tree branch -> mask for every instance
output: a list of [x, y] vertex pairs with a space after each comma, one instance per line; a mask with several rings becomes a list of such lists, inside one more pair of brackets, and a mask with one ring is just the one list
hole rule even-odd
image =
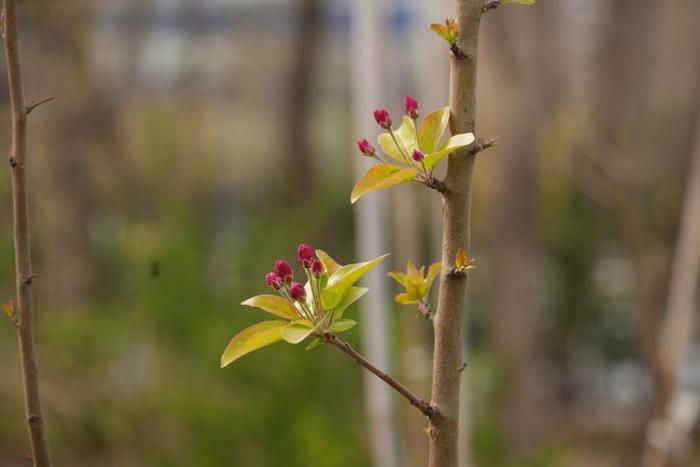
[[397, 381], [391, 376], [377, 368], [364, 357], [360, 354], [349, 344], [341, 340], [335, 334], [327, 334], [323, 336], [325, 342], [343, 351], [359, 364], [384, 381], [403, 396], [427, 417], [431, 419], [438, 418], [439, 414], [435, 408], [426, 401], [416, 396], [407, 388]]
[[[459, 463], [459, 417], [464, 338], [467, 279], [456, 280], [448, 275], [459, 247], [471, 251], [471, 202], [473, 171], [476, 158], [471, 147], [456, 151], [448, 157], [447, 173], [444, 182], [449, 190], [443, 197], [442, 272], [440, 278], [440, 290], [437, 312], [434, 318], [434, 335], [433, 376], [431, 404], [441, 413], [442, 417], [430, 419], [429, 433], [429, 467], [456, 467]], [[456, 49], [462, 53], [451, 55], [449, 101], [451, 134], [475, 133], [475, 107], [477, 58], [480, 20], [484, 4], [483, 0], [456, 0], [456, 15], [459, 33]]]
[[18, 33], [17, 4], [16, 0], [5, 0], [3, 12], [4, 28], [4, 41], [12, 117], [12, 128], [10, 156], [12, 187], [12, 195], [16, 273], [17, 313], [17, 331], [24, 388], [26, 418], [30, 435], [33, 464], [36, 467], [51, 467], [51, 462], [45, 434], [40, 400], [37, 361], [35, 353], [33, 321], [33, 308], [31, 287], [35, 276], [32, 272], [28, 196], [26, 173], [26, 125], [28, 109], [25, 105], [22, 83], [18, 41]]

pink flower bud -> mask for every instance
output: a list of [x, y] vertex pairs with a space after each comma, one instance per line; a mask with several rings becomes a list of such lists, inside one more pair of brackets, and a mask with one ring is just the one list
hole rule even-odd
[[374, 117], [379, 126], [385, 129], [390, 129], [392, 125], [392, 121], [390, 113], [386, 109], [380, 108], [374, 111]]
[[278, 276], [280, 280], [286, 283], [290, 283], [293, 278], [293, 271], [290, 265], [286, 261], [282, 260], [277, 260], [275, 264], [274, 273]]
[[404, 108], [406, 115], [413, 119], [417, 119], [419, 117], [418, 102], [414, 98], [409, 95], [407, 95], [404, 100]]
[[423, 160], [425, 156], [424, 153], [418, 150], [414, 150], [412, 154], [412, 156], [415, 161], [419, 162]]
[[278, 275], [273, 272], [269, 272], [265, 277], [266, 282], [268, 286], [276, 290], [277, 290], [281, 289], [282, 285], [282, 281]]
[[319, 278], [322, 275], [323, 271], [323, 266], [320, 260], [316, 259], [314, 259], [311, 264], [311, 269], [312, 273], [315, 278]]
[[306, 297], [306, 292], [304, 286], [301, 284], [296, 282], [291, 285], [290, 290], [290, 295], [293, 300], [298, 301], [303, 301]]
[[298, 258], [299, 260], [305, 268], [309, 268], [313, 259], [315, 258], [315, 253], [313, 248], [306, 244], [300, 244], [298, 248]]
[[372, 156], [374, 155], [376, 151], [374, 147], [370, 144], [368, 140], [364, 139], [357, 141], [357, 145], [361, 153], [367, 156]]

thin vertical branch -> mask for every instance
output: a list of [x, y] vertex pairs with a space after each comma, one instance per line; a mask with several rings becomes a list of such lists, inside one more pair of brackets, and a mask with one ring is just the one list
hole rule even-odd
[[25, 105], [22, 83], [18, 39], [18, 25], [17, 4], [16, 0], [4, 0], [4, 40], [12, 116], [12, 128], [10, 157], [14, 227], [14, 237], [16, 268], [16, 285], [18, 324], [17, 329], [25, 396], [25, 410], [30, 436], [33, 462], [35, 467], [51, 467], [51, 462], [45, 434], [40, 400], [37, 362], [35, 351], [33, 322], [32, 285], [34, 281], [31, 260], [28, 194], [26, 175], [26, 126], [28, 109]]
[[[471, 194], [475, 157], [467, 148], [450, 154], [445, 182], [449, 191], [444, 193], [443, 214], [442, 269], [438, 310], [434, 320], [435, 343], [433, 365], [432, 405], [438, 410], [440, 416], [430, 419], [429, 434], [429, 467], [454, 467], [458, 465], [460, 387], [462, 369], [467, 281], [466, 275], [457, 277], [450, 275], [458, 248], [470, 249]], [[457, 20], [459, 28], [458, 53], [453, 53], [450, 68], [450, 129], [453, 134], [475, 131], [475, 100], [478, 38], [483, 0], [457, 0]]]

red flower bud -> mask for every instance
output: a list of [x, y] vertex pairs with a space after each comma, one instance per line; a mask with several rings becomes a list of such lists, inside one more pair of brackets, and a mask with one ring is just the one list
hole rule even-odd
[[306, 244], [300, 244], [298, 248], [298, 258], [305, 268], [309, 268], [313, 259], [315, 258], [315, 253], [312, 247]]
[[290, 283], [293, 278], [293, 271], [290, 265], [286, 261], [282, 260], [277, 260], [275, 264], [274, 273], [278, 276], [280, 280], [286, 283]]
[[311, 269], [312, 273], [315, 278], [319, 278], [322, 275], [323, 271], [323, 266], [320, 260], [316, 259], [314, 259], [311, 264]]
[[407, 95], [404, 100], [404, 108], [406, 115], [413, 119], [417, 119], [419, 117], [418, 102], [414, 98], [409, 95]]
[[374, 155], [376, 151], [374, 147], [370, 144], [368, 140], [364, 139], [357, 141], [357, 145], [361, 153], [367, 156], [372, 156]]
[[390, 129], [392, 125], [392, 121], [390, 113], [386, 109], [380, 108], [374, 111], [374, 117], [379, 126], [385, 129]]
[[296, 301], [300, 301], [304, 300], [306, 296], [306, 292], [304, 286], [301, 284], [296, 282], [291, 285], [290, 290], [290, 295], [292, 299]]
[[276, 290], [277, 290], [281, 289], [282, 285], [282, 281], [278, 275], [273, 272], [269, 272], [265, 277], [266, 282], [268, 286]]
[[419, 162], [423, 160], [425, 156], [424, 153], [418, 150], [414, 150], [412, 154], [412, 156], [415, 161]]

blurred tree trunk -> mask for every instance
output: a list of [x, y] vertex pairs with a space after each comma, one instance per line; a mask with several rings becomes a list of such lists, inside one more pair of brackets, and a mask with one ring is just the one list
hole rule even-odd
[[53, 201], [37, 208], [47, 228], [40, 231], [44, 246], [41, 276], [47, 278], [46, 290], [57, 308], [74, 306], [83, 301], [93, 287], [97, 260], [93, 253], [89, 233], [90, 218], [96, 204], [95, 192], [90, 179], [93, 170], [88, 153], [92, 137], [105, 144], [104, 131], [108, 126], [109, 112], [91, 85], [89, 57], [90, 32], [88, 27], [91, 8], [81, 0], [67, 3], [41, 1], [33, 5], [33, 15], [36, 20], [36, 44], [43, 53], [41, 66], [50, 73], [35, 79], [42, 79], [41, 89], [58, 99], [43, 110], [47, 115], [47, 138], [50, 157], [46, 157], [47, 198]]
[[286, 113], [286, 118], [284, 124], [288, 131], [289, 144], [287, 147], [293, 183], [294, 196], [305, 197], [314, 186], [313, 155], [309, 126], [312, 107], [312, 92], [317, 72], [316, 67], [318, 61], [319, 45], [322, 29], [321, 25], [322, 7], [321, 0], [297, 0], [299, 14], [298, 29], [291, 71]]
[[[366, 72], [372, 69], [379, 69], [381, 65], [379, 50], [377, 44], [381, 43], [382, 31], [383, 3], [372, 0], [356, 0], [352, 3], [351, 12], [352, 24], [350, 49], [351, 89], [351, 109], [354, 133], [374, 140], [377, 134], [377, 128], [372, 119], [372, 111], [381, 99], [380, 82], [377, 74]], [[395, 413], [391, 388], [368, 372], [363, 372], [368, 441], [373, 465], [377, 467], [399, 467]], [[372, 291], [360, 305], [360, 312], [366, 319], [361, 320], [362, 347], [367, 358], [384, 371], [390, 370], [390, 339], [392, 334], [389, 324], [388, 292], [385, 267], [378, 267], [367, 273], [366, 282]], [[376, 193], [371, 197], [361, 200], [355, 206], [356, 258], [368, 258], [379, 256], [387, 251], [385, 193]], [[354, 171], [359, 178], [371, 165], [368, 158], [359, 157], [353, 147]]]

